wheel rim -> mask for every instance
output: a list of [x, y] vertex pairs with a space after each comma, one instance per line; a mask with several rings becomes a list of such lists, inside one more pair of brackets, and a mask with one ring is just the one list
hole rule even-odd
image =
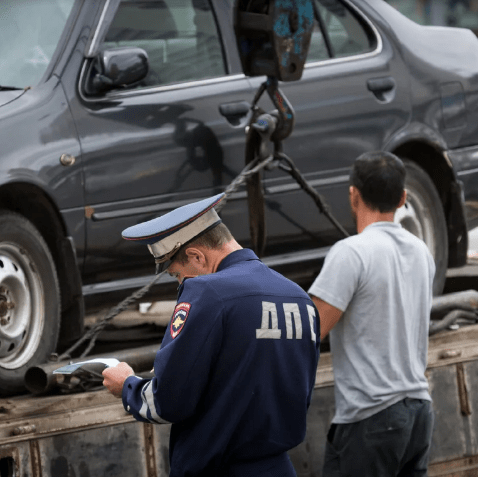
[[0, 243], [0, 367], [8, 369], [16, 369], [26, 364], [32, 357], [38, 348], [44, 325], [44, 319], [43, 288], [41, 280], [32, 261], [24, 250], [14, 244]]
[[422, 196], [414, 190], [407, 189], [407, 199], [405, 204], [395, 212], [394, 222], [401, 224], [403, 228], [404, 228], [425, 242], [433, 256], [435, 256], [436, 244], [434, 233], [434, 225], [433, 220]]

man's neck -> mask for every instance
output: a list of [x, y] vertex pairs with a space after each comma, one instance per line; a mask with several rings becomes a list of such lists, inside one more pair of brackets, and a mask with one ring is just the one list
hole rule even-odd
[[367, 226], [377, 222], [394, 222], [394, 212], [383, 213], [379, 211], [364, 208], [361, 212], [357, 214], [357, 232], [361, 233]]
[[210, 261], [211, 259], [212, 273], [215, 273], [220, 264], [224, 258], [234, 251], [242, 249], [242, 246], [238, 244], [236, 240], [234, 239], [224, 245], [220, 250], [214, 250], [209, 256]]

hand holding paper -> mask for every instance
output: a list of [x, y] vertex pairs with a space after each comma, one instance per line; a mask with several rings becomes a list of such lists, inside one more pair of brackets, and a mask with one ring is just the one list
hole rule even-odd
[[105, 369], [102, 373], [104, 377], [103, 385], [115, 396], [119, 398], [122, 396], [122, 390], [124, 382], [128, 377], [134, 375], [134, 371], [126, 362], [121, 362], [114, 367], [110, 367]]

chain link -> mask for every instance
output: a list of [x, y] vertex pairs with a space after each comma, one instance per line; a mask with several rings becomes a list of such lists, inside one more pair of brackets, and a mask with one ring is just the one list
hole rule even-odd
[[219, 205], [215, 207], [216, 211], [220, 211], [224, 206], [231, 195], [251, 176], [259, 172], [266, 167], [274, 160], [274, 156], [270, 155], [265, 159], [261, 161], [259, 157], [250, 162], [241, 172], [231, 183], [224, 192], [225, 196]]
[[94, 345], [99, 334], [111, 320], [119, 314], [127, 309], [130, 305], [144, 296], [166, 271], [164, 271], [159, 274], [154, 276], [154, 277], [149, 283], [126, 298], [117, 305], [111, 308], [107, 314], [102, 319], [96, 323], [76, 342], [67, 350], [63, 354], [58, 357], [58, 361], [69, 359], [71, 359], [71, 353], [79, 347], [84, 342], [89, 339], [90, 341], [87, 347], [80, 356], [80, 358], [85, 357], [90, 352]]

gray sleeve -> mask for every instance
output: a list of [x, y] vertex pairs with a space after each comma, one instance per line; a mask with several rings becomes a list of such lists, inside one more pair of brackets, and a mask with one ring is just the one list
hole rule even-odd
[[335, 244], [329, 252], [325, 260], [324, 265], [319, 274], [308, 291], [309, 294], [317, 297], [333, 306], [341, 311], [345, 311], [360, 283], [360, 278], [363, 268], [363, 263], [356, 251], [352, 248], [343, 240]]

